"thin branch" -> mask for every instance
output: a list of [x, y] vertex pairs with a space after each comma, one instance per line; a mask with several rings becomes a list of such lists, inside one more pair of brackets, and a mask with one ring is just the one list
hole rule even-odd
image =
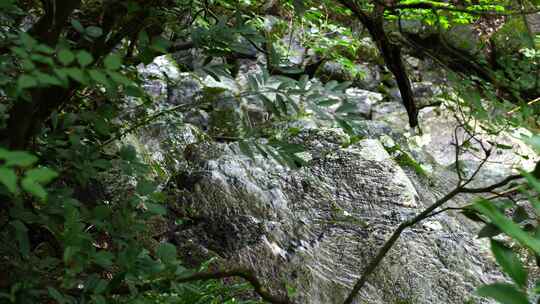
[[131, 126], [127, 129], [110, 138], [101, 144], [100, 147], [104, 147], [116, 140], [120, 139], [130, 133], [135, 131], [139, 128], [144, 126], [156, 119], [166, 114], [174, 112], [180, 110], [186, 109], [195, 106], [191, 104], [184, 104], [172, 107], [168, 109], [161, 111], [150, 116]]
[[[489, 193], [497, 189], [506, 185], [512, 181], [522, 178], [522, 175], [512, 175], [499, 182], [483, 188], [467, 188], [466, 186], [472, 182], [491, 155], [491, 150], [483, 146], [482, 147], [485, 153], [485, 157], [468, 179], [464, 181], [461, 178], [455, 188], [437, 201], [412, 218], [401, 223], [394, 231], [390, 237], [379, 250], [377, 254], [370, 262], [356, 282], [343, 304], [352, 304], [354, 299], [362, 288], [366, 283], [370, 275], [374, 273], [376, 269], [381, 262], [398, 240], [404, 230], [417, 224], [425, 219], [445, 211], [435, 211], [449, 201], [459, 194], [466, 193]], [[472, 134], [468, 133], [470, 137], [467, 141], [475, 137]], [[460, 145], [456, 143], [456, 149], [460, 149]], [[463, 126], [458, 126], [458, 128]]]
[[518, 180], [524, 178], [520, 175], [512, 175], [507, 177], [503, 180], [499, 182], [486, 187], [475, 188], [471, 188], [463, 187], [462, 189], [462, 193], [473, 193], [471, 194], [487, 193], [491, 192], [499, 188], [504, 186], [513, 181]]
[[[528, 102], [529, 103], [525, 104], [529, 106], [532, 105], [537, 102], [540, 101], [540, 97], [535, 99], [534, 99]], [[507, 114], [511, 114], [521, 109], [522, 107], [523, 106], [519, 106], [513, 109], [508, 112], [507, 113]]]
[[454, 210], [454, 211], [461, 210], [465, 209], [465, 207], [446, 207], [436, 211], [435, 211], [428, 216], [430, 218], [442, 213], [445, 213], [443, 212]]
[[403, 4], [393, 5], [391, 6], [387, 5], [381, 1], [375, 1], [385, 6], [387, 10], [393, 11], [401, 9], [424, 9], [446, 11], [465, 13], [472, 15], [481, 16], [504, 16], [527, 15], [535, 14], [540, 12], [540, 9], [531, 10], [527, 11], [511, 12], [498, 11], [490, 10], [474, 10], [463, 8], [459, 8], [454, 6], [439, 4], [425, 2], [419, 3]]
[[370, 275], [374, 272], [383, 259], [397, 241], [404, 230], [416, 224], [421, 221], [436, 209], [444, 204], [461, 192], [461, 185], [447, 194], [415, 217], [400, 224], [385, 243], [373, 260], [371, 261], [363, 272], [361, 276], [357, 281], [343, 304], [352, 304], [354, 299], [358, 293], [365, 284]]
[[288, 297], [275, 295], [270, 293], [267, 288], [265, 288], [252, 271], [247, 269], [232, 269], [234, 270], [222, 271], [217, 271], [199, 272], [176, 280], [177, 282], [182, 283], [205, 280], [216, 279], [220, 279], [232, 277], [239, 277], [247, 281], [253, 287], [255, 292], [264, 300], [270, 303], [275, 304], [291, 304], [293, 303]]

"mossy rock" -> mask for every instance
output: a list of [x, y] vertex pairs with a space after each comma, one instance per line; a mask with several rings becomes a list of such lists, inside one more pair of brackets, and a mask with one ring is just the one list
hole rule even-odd
[[339, 82], [352, 81], [354, 80], [356, 76], [354, 72], [343, 65], [336, 61], [327, 61], [320, 66], [316, 71], [315, 76], [317, 77], [324, 83], [334, 80]]
[[499, 54], [504, 55], [511, 55], [516, 53], [521, 49], [529, 46], [527, 34], [527, 29], [525, 23], [521, 17], [516, 17], [510, 19], [506, 21], [505, 25], [495, 33], [492, 37], [493, 42], [496, 49]]

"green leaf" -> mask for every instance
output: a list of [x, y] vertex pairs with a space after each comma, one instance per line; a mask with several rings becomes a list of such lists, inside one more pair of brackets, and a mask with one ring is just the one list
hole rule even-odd
[[17, 86], [19, 90], [23, 90], [25, 89], [34, 87], [38, 85], [38, 82], [34, 77], [24, 74], [20, 76], [17, 81]]
[[251, 158], [254, 158], [254, 154], [252, 149], [251, 148], [249, 144], [249, 142], [243, 140], [238, 142], [239, 146], [241, 152], [245, 155], [246, 155]]
[[34, 73], [36, 76], [40, 84], [47, 86], [60, 86], [63, 84], [62, 83], [57, 77], [51, 76], [51, 75], [35, 71]]
[[81, 33], [85, 32], [84, 31], [84, 26], [77, 20], [76, 19], [72, 19], [71, 23], [72, 25], [75, 29], [77, 31]]
[[120, 56], [116, 54], [109, 54], [104, 60], [104, 64], [107, 69], [112, 70], [116, 70], [120, 68], [122, 64], [122, 60]]
[[460, 214], [462, 214], [469, 219], [476, 222], [480, 222], [484, 223], [486, 221], [480, 217], [478, 212], [470, 205], [464, 207]]
[[117, 72], [109, 71], [107, 73], [111, 78], [114, 81], [119, 84], [121, 84], [127, 86], [132, 85], [133, 83], [131, 80], [122, 74]]
[[47, 196], [47, 193], [45, 189], [38, 183], [31, 179], [25, 178], [24, 178], [21, 183], [22, 188], [26, 191], [43, 200], [45, 200]]
[[491, 248], [494, 255], [498, 264], [501, 266], [505, 273], [507, 273], [517, 285], [523, 288], [526, 287], [527, 281], [527, 271], [523, 266], [518, 256], [509, 248], [500, 242], [495, 240], [491, 240]]
[[136, 161], [137, 159], [137, 152], [135, 148], [131, 145], [124, 145], [120, 150], [119, 154], [122, 159], [126, 161]]
[[100, 266], [104, 268], [108, 268], [112, 266], [113, 265], [113, 261], [114, 255], [111, 253], [107, 251], [98, 251], [94, 256], [94, 262]]
[[15, 236], [19, 245], [19, 249], [21, 253], [24, 257], [28, 256], [30, 253], [30, 244], [28, 236], [28, 230], [24, 223], [18, 220], [17, 220], [10, 222], [10, 224], [15, 230]]
[[478, 288], [477, 293], [479, 296], [492, 298], [499, 302], [503, 304], [529, 304], [527, 296], [522, 292], [516, 289], [513, 285], [502, 283], [493, 283], [495, 284], [486, 285]]
[[100, 27], [92, 26], [88, 26], [90, 27], [86, 28], [86, 31], [85, 31], [87, 35], [93, 38], [97, 38], [103, 35], [103, 31]]
[[306, 8], [303, 0], [293, 0], [293, 4], [295, 13], [299, 16], [303, 16], [306, 10]]
[[20, 40], [27, 49], [33, 49], [37, 42], [35, 39], [28, 34], [24, 32], [22, 32], [19, 36]]
[[150, 39], [147, 32], [144, 30], [142, 31], [140, 31], [138, 35], [138, 41], [137, 45], [141, 46], [145, 46], [149, 44], [150, 43]]
[[81, 67], [85, 67], [89, 65], [93, 62], [93, 57], [89, 52], [82, 50], [77, 53], [77, 60], [79, 64]]
[[101, 279], [100, 279], [93, 290], [94, 294], [100, 294], [106, 291], [108, 287], [109, 283], [108, 281]]
[[136, 86], [130, 85], [125, 87], [124, 92], [126, 96], [138, 97], [142, 97], [144, 95], [144, 91], [140, 88]]
[[57, 290], [55, 288], [51, 287], [47, 287], [49, 295], [55, 300], [59, 303], [62, 304], [66, 302], [63, 295]]
[[474, 204], [474, 208], [478, 211], [487, 216], [492, 222], [495, 225], [500, 229], [523, 245], [533, 250], [538, 254], [540, 254], [540, 240], [536, 239], [532, 237], [526, 232], [522, 230], [520, 226], [509, 219], [487, 200], [481, 200]]
[[344, 102], [341, 106], [336, 109], [336, 113], [354, 113], [358, 111], [357, 107], [355, 104], [348, 102]]
[[82, 70], [78, 68], [65, 68], [64, 70], [67, 75], [74, 80], [78, 82], [83, 84], [87, 83], [87, 78]]
[[55, 64], [53, 60], [50, 56], [43, 55], [39, 54], [32, 54], [30, 57], [30, 59], [36, 62], [42, 63], [47, 65], [50, 66], [54, 66]]
[[509, 150], [513, 149], [513, 146], [512, 145], [508, 145], [499, 143], [495, 143], [496, 147], [502, 149]]
[[167, 53], [168, 51], [169, 46], [170, 48], [171, 42], [170, 41], [160, 36], [157, 36], [152, 39], [151, 49], [161, 53]]
[[60, 62], [61, 63], [65, 66], [66, 66], [72, 63], [75, 59], [75, 55], [70, 50], [66, 49], [63, 49], [58, 52], [58, 56], [57, 57]]
[[108, 86], [112, 83], [111, 82], [108, 78], [106, 74], [98, 70], [89, 70], [88, 72], [92, 80], [93, 80], [98, 83], [103, 85]]
[[14, 0], [0, 0], [0, 9], [9, 9], [13, 8], [14, 4]]
[[529, 216], [527, 212], [523, 206], [518, 206], [515, 210], [512, 217], [513, 221], [517, 223], [520, 223], [524, 221], [529, 219]]
[[0, 148], [0, 159], [5, 160], [5, 166], [16, 166], [25, 167], [30, 166], [37, 162], [38, 158], [31, 154], [27, 152], [21, 151], [10, 151]]
[[157, 249], [156, 253], [158, 258], [165, 263], [171, 263], [175, 261], [177, 257], [177, 251], [175, 246], [169, 243], [161, 243]]
[[0, 183], [1, 183], [13, 194], [17, 194], [18, 192], [17, 180], [17, 176], [13, 170], [5, 167], [0, 167]]
[[354, 129], [352, 125], [350, 123], [343, 119], [337, 118], [336, 120], [339, 126], [349, 135], [354, 135]]
[[498, 235], [502, 233], [502, 231], [496, 226], [490, 223], [488, 223], [480, 230], [478, 234], [478, 238], [490, 238]]
[[48, 183], [57, 177], [59, 175], [54, 170], [44, 167], [40, 167], [42, 168], [29, 169], [31, 170], [26, 171], [25, 178], [31, 179], [35, 182], [42, 184], [44, 184]]
[[155, 183], [152, 182], [147, 180], [142, 180], [137, 183], [137, 185], [136, 190], [138, 194], [144, 196], [148, 195], [152, 193], [156, 190], [156, 186]]
[[[535, 190], [540, 192], [540, 180], [538, 179], [533, 175], [529, 173], [523, 173], [523, 175], [526, 179], [530, 186], [531, 185], [534, 189], [535, 187]], [[536, 171], [536, 168], [538, 168], [540, 168], [540, 167], [537, 163], [537, 167], [536, 166], [535, 171]]]
[[55, 52], [55, 50], [47, 45], [43, 44], [38, 44], [35, 48], [36, 51], [49, 55], [53, 55]]
[[148, 211], [149, 212], [153, 214], [160, 215], [164, 215], [168, 212], [167, 211], [162, 205], [154, 203], [145, 203], [145, 206]]
[[65, 248], [63, 256], [64, 263], [68, 264], [71, 260], [80, 250], [80, 248], [73, 246], [69, 246]]
[[105, 297], [101, 295], [97, 294], [99, 295], [92, 295], [92, 297], [93, 303], [98, 304], [106, 304], [107, 302]]
[[61, 82], [62, 86], [66, 87], [69, 85], [69, 81], [68, 76], [64, 69], [62, 69], [56, 68], [55, 70], [54, 68], [54, 73], [55, 73], [59, 81]]

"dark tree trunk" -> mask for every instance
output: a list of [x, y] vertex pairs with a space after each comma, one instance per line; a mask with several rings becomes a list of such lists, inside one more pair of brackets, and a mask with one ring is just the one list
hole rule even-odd
[[410, 127], [413, 128], [418, 125], [418, 110], [415, 103], [410, 80], [403, 62], [401, 54], [401, 46], [393, 44], [390, 41], [384, 30], [383, 23], [383, 14], [378, 14], [369, 20], [369, 26], [365, 25], [374, 41], [375, 41], [387, 67], [393, 74], [397, 82], [403, 103], [407, 111]]
[[357, 16], [361, 22], [368, 31], [370, 35], [376, 44], [384, 60], [386, 66], [391, 71], [395, 78], [399, 88], [402, 100], [408, 114], [409, 124], [411, 128], [418, 126], [418, 110], [415, 103], [410, 81], [401, 56], [401, 46], [392, 44], [385, 32], [384, 27], [384, 7], [376, 3], [373, 13], [369, 16], [359, 11], [356, 7], [352, 8], [349, 6]]
[[385, 7], [379, 3], [375, 3], [375, 7], [372, 13], [369, 15], [356, 6], [352, 1], [340, 0], [341, 4], [350, 9], [368, 31], [370, 35], [376, 44], [384, 60], [387, 67], [392, 73], [396, 79], [401, 96], [408, 115], [410, 128], [415, 128], [418, 124], [418, 110], [415, 103], [410, 81], [401, 56], [401, 46], [392, 44], [384, 30], [384, 15]]

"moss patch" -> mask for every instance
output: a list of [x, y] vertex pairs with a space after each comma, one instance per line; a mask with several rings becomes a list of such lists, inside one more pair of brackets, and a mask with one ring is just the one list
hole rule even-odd
[[411, 168], [417, 175], [428, 178], [427, 172], [422, 168], [421, 164], [417, 161], [408, 153], [404, 150], [397, 144], [394, 146], [389, 148], [385, 148], [386, 150], [398, 164], [402, 167], [406, 167]]

